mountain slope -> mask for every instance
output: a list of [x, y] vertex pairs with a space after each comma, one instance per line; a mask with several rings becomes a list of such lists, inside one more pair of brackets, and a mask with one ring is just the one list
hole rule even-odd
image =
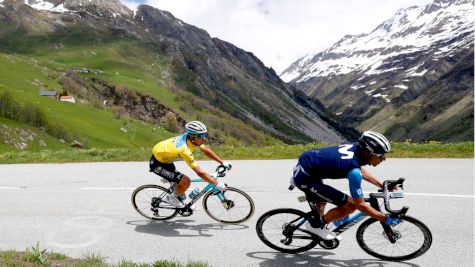
[[[381, 24], [371, 33], [345, 37], [325, 51], [304, 57], [291, 65], [281, 75], [282, 79], [289, 82], [306, 95], [323, 103], [327, 109], [339, 117], [345, 124], [362, 130], [373, 129], [386, 133], [389, 137], [399, 140], [411, 139], [418, 140], [473, 140], [473, 123], [468, 123], [467, 117], [473, 117], [473, 100], [469, 99], [473, 91], [473, 1], [451, 0], [438, 0], [423, 7], [412, 7], [400, 10], [391, 18]], [[450, 116], [453, 111], [461, 109], [464, 115]]]
[[[39, 59], [53, 71], [66, 73], [70, 69], [83, 67], [101, 72], [76, 74], [87, 81], [98, 80], [111, 82], [115, 87], [123, 85], [132, 90], [149, 95], [172, 110], [177, 116], [186, 119], [202, 119], [218, 132], [223, 141], [246, 139], [245, 143], [264, 142], [262, 131], [270, 134], [288, 142], [305, 142], [313, 140], [340, 142], [345, 138], [314, 111], [298, 104], [293, 91], [281, 81], [272, 69], [267, 69], [255, 56], [224, 41], [210, 37], [205, 31], [176, 19], [169, 13], [147, 6], [140, 6], [134, 13], [117, 1], [83, 0], [67, 1], [44, 1], [28, 0], [30, 6], [7, 0], [0, 7], [1, 38], [0, 51], [31, 56]], [[109, 46], [114, 48], [117, 43], [127, 43], [125, 51], [115, 50], [116, 55], [108, 61], [98, 58], [99, 51], [104, 54]], [[83, 86], [93, 92], [93, 83], [86, 82], [75, 86]], [[95, 89], [97, 94], [94, 98], [106, 100], [103, 94]], [[126, 115], [133, 115], [133, 111], [125, 108]]]

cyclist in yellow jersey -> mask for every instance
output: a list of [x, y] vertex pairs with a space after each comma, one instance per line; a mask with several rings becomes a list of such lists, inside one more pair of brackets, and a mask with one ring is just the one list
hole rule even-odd
[[201, 121], [191, 121], [185, 125], [186, 131], [183, 135], [168, 139], [158, 143], [153, 148], [153, 154], [150, 160], [150, 171], [151, 171], [171, 182], [177, 183], [176, 191], [166, 197], [166, 201], [179, 209], [185, 206], [183, 202], [177, 197], [186, 191], [190, 185], [190, 178], [178, 171], [177, 171], [173, 162], [179, 160], [184, 160], [195, 173], [204, 180], [215, 185], [218, 190], [222, 191], [226, 191], [226, 186], [223, 182], [219, 182], [209, 175], [208, 173], [201, 169], [194, 159], [193, 153], [197, 147], [208, 157], [222, 164], [226, 169], [230, 170], [232, 166], [229, 162], [224, 161], [215, 153], [209, 148], [204, 145], [207, 137], [207, 128]]

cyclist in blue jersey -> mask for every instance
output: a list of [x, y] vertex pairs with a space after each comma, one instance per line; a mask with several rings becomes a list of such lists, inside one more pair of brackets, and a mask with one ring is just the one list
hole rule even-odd
[[[386, 154], [390, 151], [391, 147], [389, 142], [382, 134], [372, 131], [365, 131], [356, 143], [314, 149], [304, 152], [299, 158], [292, 177], [291, 182], [297, 187], [305, 193], [308, 200], [314, 202], [319, 203], [328, 202], [334, 204], [336, 207], [330, 210], [323, 216], [315, 216], [315, 218], [305, 223], [304, 228], [326, 240], [341, 239], [336, 234], [327, 230], [324, 226], [328, 223], [339, 219], [351, 213], [356, 209], [378, 220], [386, 222], [387, 224], [394, 225], [399, 223], [399, 219], [387, 216], [381, 212], [374, 209], [364, 200], [361, 184], [363, 179], [381, 188], [383, 187], [382, 182], [361, 166], [367, 165], [376, 166], [386, 159]], [[337, 179], [340, 178], [348, 178], [351, 197], [330, 186], [323, 183], [323, 179]], [[318, 208], [323, 215], [324, 205], [320, 205]]]

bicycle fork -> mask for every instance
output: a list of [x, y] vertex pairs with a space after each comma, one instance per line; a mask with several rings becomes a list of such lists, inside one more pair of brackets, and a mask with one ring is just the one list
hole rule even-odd
[[[389, 225], [384, 222], [380, 222], [381, 225], [384, 231], [385, 236], [390, 242], [391, 243], [395, 243], [397, 240], [397, 235], [393, 229]], [[370, 198], [369, 200], [371, 207], [379, 211], [381, 211], [379, 206], [379, 202], [374, 198]]]

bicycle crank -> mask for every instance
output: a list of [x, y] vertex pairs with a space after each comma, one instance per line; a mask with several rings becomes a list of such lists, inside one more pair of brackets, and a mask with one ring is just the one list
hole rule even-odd
[[334, 240], [320, 240], [319, 243], [320, 246], [325, 249], [334, 249], [338, 247], [339, 245], [339, 241], [336, 239], [332, 239]]
[[187, 217], [192, 215], [193, 214], [193, 210], [188, 206], [183, 207], [185, 208], [178, 209], [178, 214], [179, 214], [184, 217]]

